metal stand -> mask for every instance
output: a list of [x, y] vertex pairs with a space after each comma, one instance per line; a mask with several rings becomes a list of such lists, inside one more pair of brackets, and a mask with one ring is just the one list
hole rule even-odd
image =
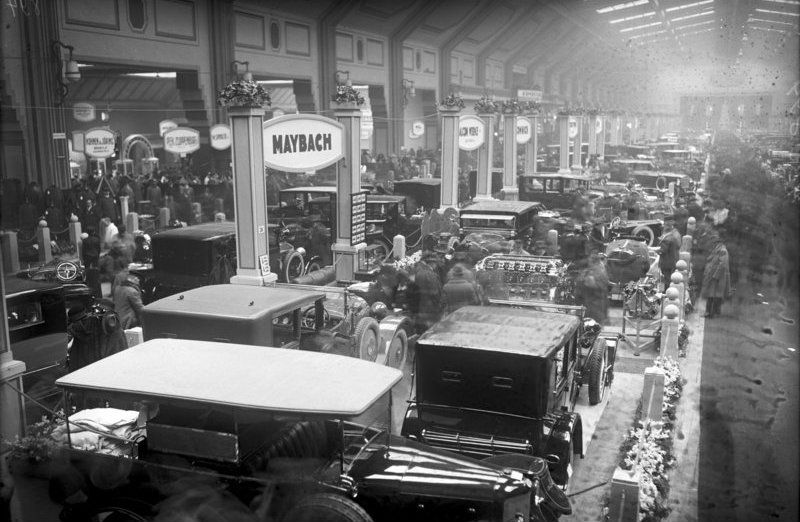
[[[641, 351], [646, 348], [648, 344], [654, 343], [655, 337], [655, 332], [660, 324], [661, 320], [661, 313], [658, 313], [656, 318], [652, 319], [645, 319], [641, 318], [647, 304], [641, 292], [637, 291], [631, 300], [623, 300], [622, 329], [620, 336], [626, 342], [634, 348], [634, 355], [639, 356]], [[627, 331], [629, 321], [633, 328], [633, 340]]]

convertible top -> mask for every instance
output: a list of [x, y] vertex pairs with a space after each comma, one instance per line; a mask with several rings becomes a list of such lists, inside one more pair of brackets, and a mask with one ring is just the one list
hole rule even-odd
[[88, 390], [162, 402], [194, 403], [255, 410], [327, 415], [338, 417], [359, 415], [392, 388], [403, 377], [400, 370], [345, 356], [304, 351], [225, 343], [171, 339], [154, 339], [105, 358], [58, 379], [56, 385], [71, 390]]
[[467, 306], [459, 309], [440, 321], [420, 337], [417, 343], [418, 348], [426, 346], [440, 346], [494, 351], [539, 357], [548, 357], [580, 326], [580, 319], [574, 315], [562, 313], [500, 307]]

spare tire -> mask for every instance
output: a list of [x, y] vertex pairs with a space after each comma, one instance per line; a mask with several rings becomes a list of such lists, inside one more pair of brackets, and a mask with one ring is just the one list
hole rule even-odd
[[281, 522], [374, 522], [367, 512], [355, 502], [343, 496], [331, 493], [321, 493], [307, 496], [302, 498], [294, 505], [280, 518]]
[[293, 281], [296, 278], [303, 276], [305, 272], [305, 263], [302, 254], [295, 250], [288, 254], [284, 261], [283, 268], [283, 272], [284, 281], [288, 283]]
[[594, 405], [600, 403], [605, 395], [606, 388], [609, 381], [607, 372], [608, 360], [608, 351], [605, 339], [598, 336], [593, 345], [591, 351], [586, 363], [586, 368], [589, 373], [588, 386], [589, 404]]
[[647, 246], [653, 246], [655, 239], [655, 234], [651, 227], [647, 225], [639, 225], [632, 230], [631, 235], [639, 237], [644, 239]]
[[355, 348], [359, 358], [373, 362], [377, 361], [377, 356], [380, 350], [379, 341], [380, 339], [378, 322], [373, 317], [363, 317], [358, 323], [355, 330], [354, 337]]

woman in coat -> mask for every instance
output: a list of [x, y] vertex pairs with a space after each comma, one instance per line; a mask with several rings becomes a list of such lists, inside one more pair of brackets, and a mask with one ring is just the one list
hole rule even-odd
[[704, 317], [711, 318], [721, 313], [722, 300], [730, 295], [731, 285], [729, 259], [728, 252], [723, 242], [716, 236], [707, 258], [703, 273], [702, 296], [706, 298], [706, 309]]

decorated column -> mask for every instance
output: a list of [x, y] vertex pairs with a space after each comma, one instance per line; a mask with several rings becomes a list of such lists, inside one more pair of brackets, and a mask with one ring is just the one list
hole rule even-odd
[[582, 142], [584, 122], [583, 123], [584, 117], [583, 111], [577, 111], [577, 113], [574, 117], [576, 122], [576, 129], [574, 138], [573, 153], [573, 159], [572, 170], [582, 171]]
[[590, 110], [588, 114], [587, 137], [588, 135], [588, 158], [591, 158], [597, 155], [597, 135], [596, 130], [599, 119], [599, 113], [595, 110]]
[[540, 108], [538, 104], [530, 103], [529, 108], [528, 116], [531, 126], [531, 138], [527, 143], [526, 159], [528, 164], [526, 172], [533, 173], [538, 173], [538, 131]]
[[270, 271], [269, 248], [269, 234], [266, 199], [266, 178], [264, 174], [264, 148], [263, 129], [264, 105], [270, 105], [270, 95], [257, 82], [242, 80], [229, 84], [217, 97], [220, 104], [227, 105], [231, 132], [237, 258], [237, 274], [230, 279], [232, 284], [263, 286], [276, 281], [278, 276]]
[[502, 199], [507, 200], [515, 201], [519, 200], [519, 190], [517, 184], [517, 116], [520, 112], [520, 107], [517, 99], [512, 99], [502, 103], [502, 110], [504, 117], [504, 144], [503, 179]]
[[559, 151], [559, 174], [569, 174], [571, 171], [569, 165], [569, 152], [570, 130], [571, 117], [568, 111], [564, 110], [558, 114], [559, 132]]
[[599, 125], [599, 132], [596, 133], [597, 153], [597, 157], [599, 162], [603, 162], [604, 158], [606, 135], [606, 130], [607, 120], [604, 114], [600, 113], [598, 117]]
[[336, 174], [337, 185], [336, 234], [336, 241], [332, 248], [337, 281], [352, 281], [358, 266], [358, 252], [367, 245], [362, 241], [354, 241], [352, 226], [352, 210], [351, 199], [352, 195], [361, 192], [360, 173], [360, 139], [361, 111], [356, 102], [335, 102], [333, 106], [336, 118], [344, 127], [344, 160], [337, 163]]
[[451, 93], [438, 105], [438, 111], [442, 121], [441, 172], [441, 209], [452, 208], [458, 208], [458, 187], [459, 183], [458, 174], [459, 142], [459, 114], [464, 105], [463, 99]]
[[476, 195], [475, 199], [493, 199], [491, 191], [492, 179], [493, 153], [493, 145], [494, 137], [493, 133], [494, 123], [494, 119], [497, 108], [496, 103], [486, 96], [482, 96], [475, 105], [475, 110], [484, 123], [484, 130], [485, 142], [478, 150], [478, 162], [476, 186]]

